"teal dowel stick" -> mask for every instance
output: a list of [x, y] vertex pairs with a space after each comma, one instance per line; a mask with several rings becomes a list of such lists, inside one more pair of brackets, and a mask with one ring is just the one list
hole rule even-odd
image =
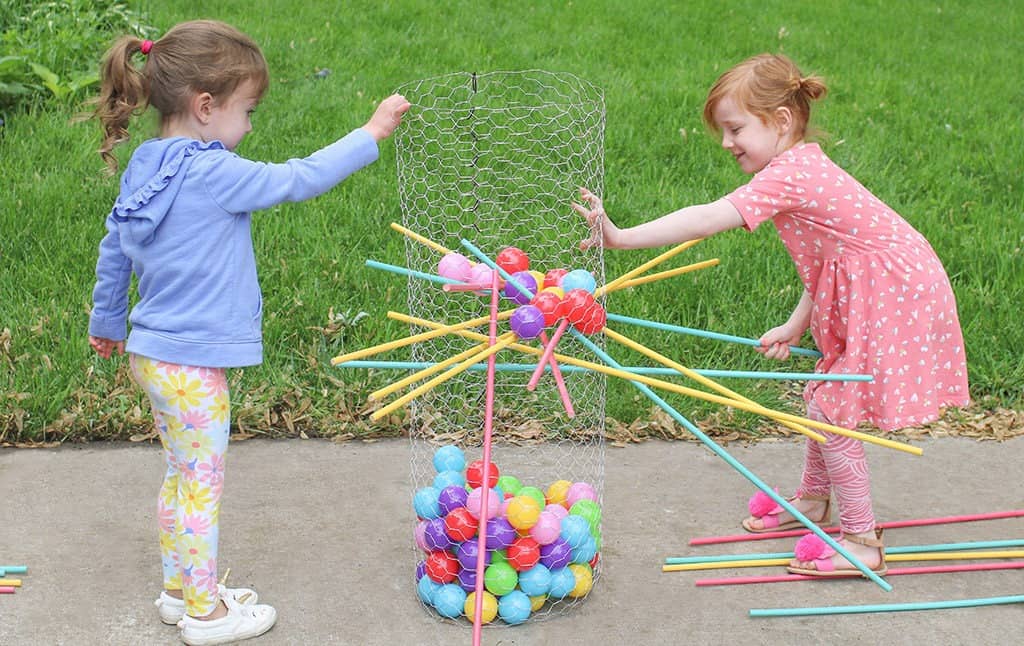
[[[688, 430], [717, 455], [797, 519], [802, 524], [845, 558], [867, 577], [886, 591], [892, 591], [892, 586], [851, 554], [833, 538], [824, 532], [815, 524], [709, 437], [644, 384], [637, 382], [630, 382], [653, 402]], [[530, 294], [506, 272], [467, 240], [463, 239], [461, 244], [480, 260], [499, 272], [509, 284], [524, 294]], [[571, 326], [566, 329], [581, 343], [611, 367], [620, 368], [619, 364], [611, 357], [584, 335]]]
[[0, 575], [3, 575], [3, 573], [12, 574], [25, 574], [27, 571], [27, 566], [13, 565], [0, 565]]
[[[707, 377], [758, 379], [837, 381], [872, 381], [871, 375], [835, 375], [824, 373], [802, 373], [738, 371], [707, 369], [697, 369], [692, 371]], [[385, 361], [379, 360], [355, 360], [337, 364], [338, 367], [378, 369], [418, 370], [434, 366], [437, 362]], [[624, 366], [622, 370], [641, 375], [679, 375], [678, 371], [670, 368], [639, 366]], [[537, 367], [533, 364], [496, 363], [497, 371], [514, 372], [532, 372]], [[570, 365], [560, 366], [563, 372], [591, 372], [588, 368]], [[474, 364], [468, 369], [480, 371], [486, 370], [486, 363]], [[549, 364], [544, 370], [550, 371]]]
[[[886, 547], [886, 554], [905, 554], [967, 550], [975, 550], [1018, 547], [1024, 546], [1024, 540], [1020, 539], [968, 542], [910, 546]], [[670, 557], [665, 559], [666, 564], [683, 564], [725, 562], [737, 560], [768, 560], [786, 558], [794, 558], [794, 552], [778, 552], [776, 553], [767, 553], [682, 557]]]
[[1024, 595], [1005, 596], [945, 601], [892, 604], [881, 604], [857, 606], [846, 606], [762, 609], [751, 609], [749, 613], [751, 617], [770, 617], [845, 614], [910, 611], [943, 609], [966, 608], [994, 605], [1020, 603], [1024, 602]]
[[365, 265], [369, 267], [379, 269], [393, 273], [409, 276], [441, 284], [463, 284], [461, 281], [423, 272], [418, 271], [407, 268], [371, 260], [365, 260]]
[[[607, 320], [636, 325], [671, 332], [703, 337], [711, 339], [759, 347], [761, 345], [759, 340], [685, 327], [615, 314], [607, 313]], [[791, 354], [820, 358], [822, 356], [820, 351], [789, 345]]]

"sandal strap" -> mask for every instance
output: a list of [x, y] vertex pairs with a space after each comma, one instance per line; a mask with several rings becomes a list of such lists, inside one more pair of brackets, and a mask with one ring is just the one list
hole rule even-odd
[[877, 548], [883, 548], [884, 544], [882, 538], [884, 528], [880, 527], [876, 527], [874, 531], [875, 535], [875, 538], [861, 537], [854, 535], [843, 534], [843, 540], [865, 546]]
[[816, 501], [822, 501], [829, 502], [831, 498], [830, 494], [822, 495], [815, 495], [798, 492], [790, 501], [798, 499]]

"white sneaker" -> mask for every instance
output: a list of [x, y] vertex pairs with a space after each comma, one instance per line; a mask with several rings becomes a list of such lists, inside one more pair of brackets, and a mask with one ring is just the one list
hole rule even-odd
[[[162, 591], [158, 599], [154, 603], [158, 608], [160, 617], [162, 622], [169, 625], [175, 625], [185, 616], [185, 604], [183, 599], [178, 599], [167, 594], [166, 591]], [[222, 585], [217, 585], [220, 599], [229, 598], [242, 605], [250, 605], [257, 603], [258, 595], [254, 590], [246, 588], [227, 588]]]
[[179, 623], [182, 641], [189, 646], [210, 646], [238, 641], [258, 636], [270, 630], [276, 622], [276, 611], [273, 607], [263, 604], [242, 605], [229, 598], [223, 598], [228, 611], [227, 615], [219, 619], [204, 621], [185, 615]]

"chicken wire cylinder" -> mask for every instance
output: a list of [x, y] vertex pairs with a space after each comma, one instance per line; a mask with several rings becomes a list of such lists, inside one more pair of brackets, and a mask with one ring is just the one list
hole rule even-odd
[[[457, 73], [411, 83], [397, 89], [413, 104], [395, 138], [403, 226], [435, 244], [406, 239], [407, 267], [435, 275], [445, 249], [478, 261], [461, 243], [465, 239], [493, 260], [504, 248], [516, 246], [528, 255], [531, 271], [586, 269], [600, 286], [605, 282], [603, 256], [599, 248], [581, 252], [577, 243], [588, 235], [585, 221], [570, 208], [582, 185], [602, 195], [605, 113], [603, 94], [597, 87], [570, 74], [532, 70], [519, 72]], [[568, 417], [553, 375], [547, 371], [531, 393], [526, 386], [539, 357], [514, 350], [502, 350], [496, 360], [508, 369], [495, 373], [491, 460], [505, 474], [544, 491], [557, 480], [591, 484], [600, 503], [604, 479], [604, 416], [606, 377], [599, 373], [568, 371], [561, 373], [575, 416]], [[437, 474], [432, 458], [439, 445], [452, 444], [464, 449], [467, 462], [482, 457], [487, 371], [475, 368], [456, 375], [409, 403], [407, 420], [412, 446], [412, 477], [416, 491], [432, 485]], [[447, 325], [490, 315], [490, 295], [443, 291], [440, 286], [409, 277], [408, 306], [411, 316]], [[482, 343], [452, 333], [411, 347], [412, 361], [438, 363]], [[563, 612], [587, 595], [550, 600], [530, 615], [533, 621]], [[557, 352], [590, 360], [596, 359], [567, 332], [558, 343]], [[517, 305], [503, 296], [498, 310], [513, 310]], [[498, 334], [509, 331], [507, 320], [498, 324]], [[413, 325], [410, 335], [431, 329]], [[601, 334], [590, 339], [603, 347]], [[423, 552], [417, 548], [415, 559], [423, 559]], [[487, 334], [486, 324], [474, 329]], [[539, 348], [538, 341], [521, 342]], [[595, 582], [601, 567], [594, 568]]]

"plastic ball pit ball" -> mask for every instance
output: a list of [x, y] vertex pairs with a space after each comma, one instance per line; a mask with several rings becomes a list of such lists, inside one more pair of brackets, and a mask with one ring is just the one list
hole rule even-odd
[[428, 604], [433, 604], [433, 600], [436, 593], [442, 586], [442, 584], [435, 582], [428, 576], [424, 576], [417, 582], [417, 593], [422, 602]]
[[534, 526], [538, 521], [541, 511], [541, 505], [533, 498], [527, 495], [519, 495], [510, 499], [506, 512], [506, 516], [510, 524], [517, 529], [522, 530], [527, 530]]
[[499, 252], [495, 258], [495, 264], [509, 274], [515, 274], [516, 272], [529, 270], [529, 258], [523, 251], [514, 246], [510, 246]]
[[447, 551], [436, 551], [429, 554], [426, 560], [426, 570], [427, 576], [439, 583], [450, 583], [455, 580], [460, 567], [459, 563], [455, 556]]
[[550, 598], [560, 599], [564, 598], [572, 592], [576, 585], [576, 578], [572, 571], [567, 567], [559, 567], [551, 570], [551, 582], [548, 594]]
[[565, 505], [567, 497], [567, 492], [573, 483], [567, 480], [558, 480], [549, 486], [545, 494], [546, 504], [554, 504]]
[[563, 568], [571, 562], [571, 546], [563, 539], [559, 537], [549, 544], [541, 546], [540, 550], [541, 554], [541, 563], [553, 571], [556, 569]]
[[570, 515], [561, 520], [560, 537], [568, 543], [571, 548], [579, 547], [586, 539], [590, 538], [590, 525], [589, 521], [581, 516], [575, 515]]
[[[482, 486], [483, 478], [483, 460], [475, 460], [468, 465], [466, 469], [466, 482], [472, 488], [478, 488]], [[497, 465], [491, 462], [489, 466], [487, 487], [492, 487], [496, 486], [500, 473]]]
[[461, 471], [466, 467], [466, 462], [464, 453], [459, 447], [452, 445], [445, 445], [438, 448], [435, 452], [433, 458], [433, 464], [437, 472], [447, 471]]
[[596, 289], [596, 281], [592, 273], [583, 269], [576, 269], [567, 273], [561, 278], [560, 285], [566, 292], [576, 289], [581, 289], [593, 294]]
[[513, 590], [499, 599], [497, 610], [503, 621], [511, 625], [516, 625], [524, 622], [529, 618], [531, 611], [531, 600], [524, 592], [517, 590]]
[[519, 479], [510, 475], [501, 475], [497, 482], [497, 487], [503, 491], [506, 495], [510, 494], [514, 496], [523, 486]]
[[440, 490], [438, 498], [438, 503], [440, 514], [446, 516], [452, 511], [461, 507], [465, 507], [468, 497], [468, 493], [464, 487], [460, 485], [450, 485]]
[[597, 543], [595, 539], [588, 534], [584, 540], [579, 545], [572, 548], [571, 553], [571, 559], [573, 563], [580, 564], [587, 564], [596, 557], [597, 551]]
[[566, 506], [570, 509], [578, 500], [586, 499], [597, 502], [597, 493], [591, 485], [585, 482], [577, 482], [570, 485], [567, 490], [565, 496]]
[[536, 294], [530, 303], [535, 307], [543, 314], [545, 327], [552, 327], [564, 314], [562, 303], [562, 297], [553, 291], [544, 290]]
[[522, 572], [531, 569], [539, 563], [540, 557], [540, 547], [536, 540], [530, 537], [519, 537], [512, 542], [507, 549], [507, 555], [509, 564], [518, 572]]
[[484, 578], [486, 590], [499, 597], [509, 593], [515, 588], [518, 582], [518, 576], [515, 570], [506, 562], [493, 563], [485, 569]]
[[519, 307], [513, 312], [509, 322], [510, 329], [521, 339], [533, 339], [540, 335], [543, 331], [545, 327], [545, 318], [544, 314], [540, 309], [533, 305], [526, 304]]
[[607, 314], [603, 307], [595, 301], [592, 306], [580, 320], [574, 323], [574, 327], [582, 333], [588, 335], [596, 334], [605, 328], [607, 321]]
[[474, 518], [479, 518], [481, 501], [484, 492], [487, 492], [487, 499], [486, 514], [488, 519], [494, 518], [500, 511], [502, 502], [497, 493], [494, 489], [475, 488], [468, 494], [467, 498], [466, 507]]
[[589, 565], [582, 564], [572, 564], [567, 567], [574, 574], [575, 584], [569, 594], [570, 597], [577, 598], [587, 595], [591, 589], [593, 584], [593, 573]]
[[435, 518], [427, 522], [424, 532], [424, 542], [429, 551], [447, 550], [452, 546], [452, 542], [447, 532], [444, 518]]
[[[483, 625], [492, 622], [498, 614], [499, 608], [499, 604], [497, 598], [489, 592], [485, 591], [482, 594], [482, 604], [480, 620]], [[464, 605], [464, 613], [471, 622], [476, 618], [476, 596], [475, 592], [470, 592], [467, 596]]]
[[454, 485], [465, 488], [465, 478], [461, 471], [449, 470], [437, 472], [434, 478], [432, 486], [440, 492], [447, 487]]
[[455, 582], [463, 589], [468, 592], [474, 591], [475, 589], [477, 578], [475, 570], [466, 569], [460, 570]]
[[488, 550], [499, 550], [504, 549], [511, 545], [517, 536], [515, 528], [503, 517], [495, 517], [487, 521], [487, 527], [486, 546]]
[[[486, 265], [482, 263], [472, 266], [466, 282], [476, 285], [485, 285], [489, 288], [493, 283], [494, 276], [496, 272]], [[484, 294], [487, 292], [474, 292]]]
[[536, 280], [530, 272], [526, 271], [519, 271], [511, 274], [511, 278], [521, 287], [528, 291], [531, 295], [526, 295], [514, 286], [511, 281], [506, 282], [503, 292], [504, 296], [510, 300], [520, 305], [528, 304], [533, 294], [537, 293], [537, 287]]
[[467, 507], [461, 507], [453, 510], [445, 517], [445, 524], [447, 535], [455, 542], [467, 541], [476, 535], [478, 525], [477, 520]]
[[457, 252], [451, 252], [444, 255], [439, 262], [437, 272], [440, 276], [451, 279], [465, 282], [470, 272], [473, 265], [467, 257]]
[[523, 592], [532, 597], [540, 595], [546, 595], [550, 589], [551, 581], [551, 572], [546, 566], [538, 563], [533, 567], [520, 573], [518, 583], [519, 587]]
[[594, 501], [587, 499], [582, 499], [573, 504], [570, 510], [570, 515], [577, 515], [586, 519], [590, 523], [591, 529], [594, 533], [599, 530], [601, 515], [600, 507]]
[[536, 500], [541, 507], [545, 507], [546, 503], [544, 494], [538, 487], [532, 486], [524, 486], [519, 491], [517, 495], [522, 496], [528, 496]]
[[440, 510], [438, 501], [440, 492], [432, 486], [419, 489], [414, 496], [414, 509], [418, 517], [428, 520], [440, 516]]
[[433, 595], [433, 604], [436, 610], [443, 616], [450, 618], [456, 618], [462, 615], [467, 594], [461, 587], [455, 584], [450, 583], [441, 586]]
[[[455, 551], [457, 559], [462, 568], [472, 570], [476, 569], [479, 551], [477, 540], [468, 540], [458, 545]], [[493, 552], [489, 550], [485, 551], [484, 565], [489, 565], [492, 561]]]
[[530, 528], [529, 532], [531, 537], [535, 539], [540, 545], [546, 545], [551, 543], [559, 537], [560, 533], [560, 527], [561, 518], [555, 513], [548, 510], [544, 510], [539, 514], [537, 522]]
[[556, 268], [558, 269], [553, 269], [546, 272], [543, 283], [543, 288], [554, 287], [560, 287], [562, 277], [568, 273], [568, 270], [563, 268]]

